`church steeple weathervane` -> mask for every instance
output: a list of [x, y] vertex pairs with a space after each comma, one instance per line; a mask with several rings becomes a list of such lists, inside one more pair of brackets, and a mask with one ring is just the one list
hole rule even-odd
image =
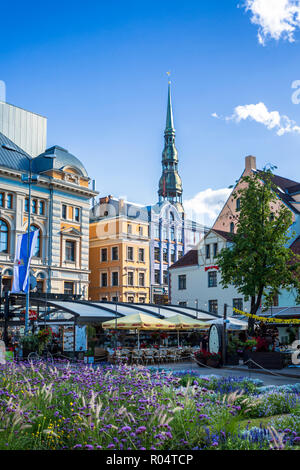
[[[165, 145], [162, 155], [162, 175], [159, 184], [159, 201], [161, 202], [166, 199], [175, 204], [177, 203], [182, 208], [182, 184], [181, 179], [178, 173], [178, 153], [175, 144], [175, 131], [173, 119], [173, 115], [171, 95], [171, 83], [169, 79], [168, 86], [168, 96], [167, 107], [166, 126], [164, 134]], [[170, 71], [166, 73], [170, 76]]]

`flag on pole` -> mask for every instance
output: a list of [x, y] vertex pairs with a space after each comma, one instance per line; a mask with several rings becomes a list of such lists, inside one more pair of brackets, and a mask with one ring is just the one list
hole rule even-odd
[[38, 234], [38, 230], [30, 231], [29, 238], [29, 257], [28, 254], [28, 233], [17, 235], [17, 243], [14, 264], [13, 282], [12, 293], [27, 293], [29, 288], [29, 278], [30, 262], [33, 254], [36, 247]]

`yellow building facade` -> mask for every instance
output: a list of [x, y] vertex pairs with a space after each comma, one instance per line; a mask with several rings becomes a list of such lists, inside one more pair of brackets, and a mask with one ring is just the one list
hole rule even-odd
[[[150, 299], [150, 269], [149, 246], [149, 225], [147, 221], [138, 220], [125, 214], [109, 217], [106, 210], [103, 217], [92, 217], [90, 223], [90, 234], [89, 257], [90, 275], [89, 298], [93, 300], [148, 303]], [[105, 201], [101, 206], [102, 213], [105, 208]], [[119, 200], [116, 211], [119, 215]]]

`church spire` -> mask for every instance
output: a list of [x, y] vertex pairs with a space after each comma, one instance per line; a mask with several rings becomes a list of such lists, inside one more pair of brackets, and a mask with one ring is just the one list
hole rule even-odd
[[172, 131], [175, 133], [174, 125], [173, 120], [173, 114], [171, 96], [171, 83], [169, 80], [168, 85], [168, 99], [167, 108], [166, 127], [165, 132]]
[[182, 208], [182, 184], [181, 179], [178, 173], [178, 153], [175, 144], [175, 131], [174, 127], [171, 94], [171, 83], [169, 80], [168, 87], [168, 96], [167, 107], [166, 126], [164, 136], [165, 143], [162, 158], [162, 175], [159, 184], [159, 201], [161, 202], [166, 199], [175, 204], [177, 204]]

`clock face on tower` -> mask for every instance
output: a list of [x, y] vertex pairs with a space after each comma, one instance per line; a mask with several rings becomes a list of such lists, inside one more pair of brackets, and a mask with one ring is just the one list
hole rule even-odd
[[219, 353], [221, 350], [221, 338], [219, 328], [216, 326], [218, 325], [212, 325], [209, 332], [209, 339], [208, 343], [209, 347], [209, 352], [212, 353]]

